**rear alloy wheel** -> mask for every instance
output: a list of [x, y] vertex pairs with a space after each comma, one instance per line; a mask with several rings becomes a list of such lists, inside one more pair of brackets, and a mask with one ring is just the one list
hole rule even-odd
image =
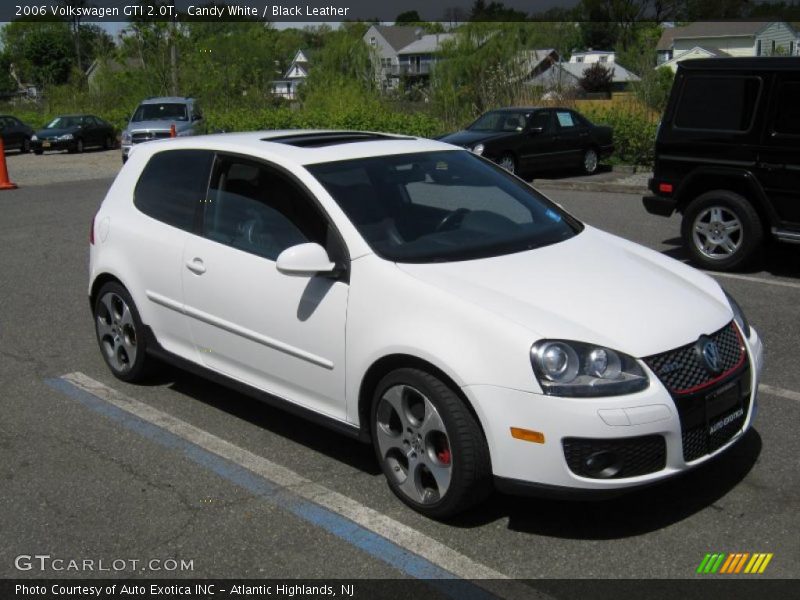
[[594, 174], [597, 169], [599, 161], [598, 156], [596, 150], [589, 148], [584, 153], [583, 157], [582, 166], [584, 173], [589, 174]]
[[113, 148], [113, 142], [111, 136], [107, 136], [104, 140], [103, 146], [104, 150], [108, 150]]
[[77, 153], [82, 153], [84, 150], [84, 144], [83, 139], [79, 138], [76, 142], [75, 149]]
[[372, 436], [377, 456], [392, 491], [405, 503], [420, 513], [433, 518], [445, 518], [456, 514], [483, 500], [491, 490], [491, 470], [488, 450], [483, 433], [474, 418], [451, 388], [431, 374], [415, 369], [399, 369], [384, 377], [378, 386], [373, 400], [372, 419]]
[[94, 311], [96, 334], [104, 359], [114, 375], [121, 380], [132, 382], [144, 379], [153, 359], [146, 356], [146, 343], [144, 335], [144, 329], [133, 301], [125, 288], [114, 282], [109, 282], [103, 286], [97, 295]]
[[511, 153], [507, 153], [502, 155], [497, 164], [504, 169], [513, 174], [516, 173], [516, 169], [517, 169], [515, 157]]
[[760, 218], [751, 204], [741, 195], [725, 190], [718, 190], [701, 195], [690, 204], [684, 214], [682, 224], [682, 236], [684, 244], [694, 262], [704, 268], [712, 270], [730, 270], [742, 267], [752, 260], [760, 247], [763, 237], [763, 231]]

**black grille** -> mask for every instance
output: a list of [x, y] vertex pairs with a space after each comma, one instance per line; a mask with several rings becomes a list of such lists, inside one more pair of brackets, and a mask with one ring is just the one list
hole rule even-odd
[[745, 356], [744, 345], [733, 321], [708, 337], [716, 343], [719, 353], [721, 371], [717, 374], [713, 374], [707, 369], [705, 362], [697, 351], [695, 342], [667, 352], [645, 358], [645, 362], [673, 394], [684, 394], [693, 392], [726, 378], [743, 364]]
[[[666, 464], [666, 446], [664, 438], [660, 434], [636, 437], [612, 439], [563, 438], [562, 442], [566, 461], [571, 471], [577, 475], [592, 478], [614, 479], [638, 476], [662, 470]], [[587, 466], [586, 461], [590, 456], [604, 452], [613, 454], [617, 460], [604, 473]]]
[[131, 138], [133, 143], [138, 143], [148, 141], [155, 139], [162, 139], [170, 137], [170, 131], [159, 131], [157, 132], [147, 132], [133, 133]]

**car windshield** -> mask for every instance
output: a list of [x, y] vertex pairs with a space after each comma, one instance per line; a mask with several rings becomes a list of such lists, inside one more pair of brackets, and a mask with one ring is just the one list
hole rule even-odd
[[48, 129], [63, 129], [77, 127], [82, 124], [82, 117], [68, 116], [66, 117], [58, 117], [51, 121], [46, 127]]
[[186, 105], [181, 103], [153, 103], [149, 104], [143, 104], [138, 107], [133, 116], [132, 121], [137, 122], [142, 121], [173, 120], [184, 121], [188, 120]]
[[526, 113], [521, 112], [498, 111], [486, 113], [468, 127], [469, 131], [508, 132], [521, 131], [524, 129], [526, 122]]
[[532, 249], [556, 243], [574, 236], [583, 227], [579, 222], [520, 180], [467, 151], [437, 151], [411, 154], [372, 157], [312, 165], [306, 167], [322, 184], [341, 207], [370, 246], [380, 257], [397, 262], [440, 262], [482, 258]]

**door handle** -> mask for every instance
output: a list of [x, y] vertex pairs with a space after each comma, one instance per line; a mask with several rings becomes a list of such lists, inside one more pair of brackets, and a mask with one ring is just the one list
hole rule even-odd
[[761, 162], [763, 163], [758, 163], [758, 166], [766, 170], [771, 171], [776, 170], [780, 170], [785, 168], [785, 165], [771, 163]]
[[196, 257], [190, 261], [185, 262], [188, 269], [196, 274], [200, 275], [206, 272], [206, 268], [203, 263], [202, 259]]

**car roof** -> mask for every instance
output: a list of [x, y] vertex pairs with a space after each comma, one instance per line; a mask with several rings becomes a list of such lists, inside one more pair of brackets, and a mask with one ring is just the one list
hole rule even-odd
[[190, 103], [194, 102], [194, 98], [186, 97], [169, 96], [167, 97], [157, 97], [147, 98], [141, 101], [140, 104], [151, 104], [168, 103]]
[[[299, 165], [307, 165], [353, 159], [421, 152], [465, 150], [447, 143], [421, 138], [374, 132], [333, 130], [270, 130], [262, 131], [180, 137], [151, 141], [136, 147], [137, 152], [141, 150], [153, 153], [167, 149], [202, 149], [240, 154], [267, 160], [279, 159]], [[319, 144], [314, 142], [321, 139]]]
[[679, 68], [685, 70], [704, 70], [708, 69], [717, 70], [785, 70], [800, 71], [800, 60], [796, 57], [732, 57], [728, 58], [714, 58], [692, 59], [686, 60], [679, 63]]

